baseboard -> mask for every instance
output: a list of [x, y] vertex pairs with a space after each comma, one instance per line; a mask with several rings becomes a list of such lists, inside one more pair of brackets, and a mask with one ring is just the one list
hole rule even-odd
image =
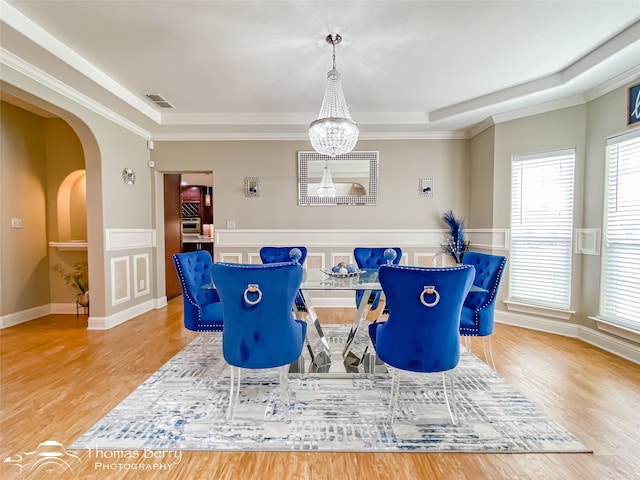
[[23, 323], [33, 320], [51, 313], [51, 306], [47, 304], [44, 305], [13, 313], [0, 317], [0, 328], [6, 328]]
[[87, 311], [82, 307], [77, 307], [77, 303], [54, 303], [50, 304], [50, 314], [69, 314], [84, 313]]
[[636, 364], [640, 364], [640, 346], [624, 341], [624, 340], [601, 331], [581, 326], [580, 325], [578, 336], [579, 339], [615, 355], [626, 359]]
[[166, 295], [159, 298], [153, 300], [155, 310], [156, 309], [161, 308], [167, 306], [167, 299]]
[[352, 297], [348, 298], [340, 297], [322, 297], [318, 298], [313, 298], [313, 306], [320, 308], [344, 308], [355, 307], [355, 299]]
[[[161, 308], [167, 305], [167, 297], [163, 296], [159, 298], [147, 301], [108, 317], [100, 317], [90, 316], [88, 322], [88, 329], [99, 330], [103, 330], [108, 329], [123, 323], [135, 317], [153, 309]], [[78, 313], [77, 307], [76, 303], [52, 303], [14, 313], [0, 317], [0, 329], [9, 327], [36, 319], [51, 314], [74, 314]], [[84, 314], [84, 309], [80, 307], [79, 313]]]
[[155, 308], [155, 300], [148, 300], [148, 301], [141, 303], [112, 315], [108, 317], [102, 317], [90, 316], [88, 322], [87, 330], [106, 330], [114, 327], [134, 318]]
[[560, 321], [530, 316], [503, 311], [495, 311], [495, 322], [569, 337], [579, 339], [596, 347], [637, 364], [640, 364], [640, 346], [600, 331], [579, 325]]

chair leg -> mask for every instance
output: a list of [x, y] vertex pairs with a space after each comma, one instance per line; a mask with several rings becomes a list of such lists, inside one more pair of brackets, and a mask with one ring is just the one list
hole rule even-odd
[[[238, 401], [239, 401], [239, 391], [241, 380], [241, 369], [237, 367], [230, 365], [230, 378], [229, 382], [230, 386], [229, 397], [229, 404], [226, 419], [227, 422], [229, 422], [233, 419]], [[237, 378], [237, 383], [236, 380], [236, 376]]]
[[495, 365], [492, 353], [491, 338], [492, 336], [488, 335], [483, 337], [483, 348], [484, 356], [486, 361], [493, 370], [496, 371]]
[[[453, 375], [449, 372], [442, 372], [443, 387], [445, 399], [447, 406], [448, 411], [452, 421], [452, 425], [457, 425], [458, 421], [455, 398], [453, 382]], [[450, 393], [447, 393], [449, 389]]]
[[289, 387], [288, 378], [289, 365], [285, 365], [279, 368], [280, 380], [280, 391], [281, 401], [283, 412], [283, 417], [285, 422], [288, 423], [290, 422], [289, 410], [290, 402], [290, 391]]
[[396, 415], [396, 412], [399, 395], [400, 377], [399, 372], [393, 371], [391, 377], [391, 388], [389, 405], [390, 423], [394, 423]]
[[470, 354], [471, 352], [471, 336], [467, 335], [466, 335], [462, 338], [464, 338], [464, 345], [466, 349]]

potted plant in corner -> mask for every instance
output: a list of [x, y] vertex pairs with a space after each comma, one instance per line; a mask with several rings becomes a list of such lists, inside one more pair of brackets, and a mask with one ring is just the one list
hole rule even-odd
[[63, 265], [59, 264], [54, 265], [53, 269], [65, 282], [69, 286], [73, 288], [77, 291], [77, 300], [78, 304], [84, 307], [88, 307], [89, 303], [88, 276], [88, 265], [84, 262], [76, 262], [71, 270], [67, 269]]
[[441, 252], [453, 258], [456, 264], [461, 264], [464, 254], [469, 248], [470, 243], [465, 237], [465, 228], [463, 219], [457, 219], [451, 210], [449, 210], [442, 215], [441, 219], [449, 228], [449, 234], [445, 237], [445, 241], [441, 245]]

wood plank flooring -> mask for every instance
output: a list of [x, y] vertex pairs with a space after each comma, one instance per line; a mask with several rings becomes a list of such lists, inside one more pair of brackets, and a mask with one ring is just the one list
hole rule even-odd
[[[140, 452], [137, 459], [99, 461], [95, 452], [79, 451], [80, 461], [66, 478], [83, 479], [259, 480], [298, 479], [428, 479], [473, 480], [530, 479], [629, 480], [640, 476], [640, 366], [624, 360], [577, 340], [498, 324], [493, 337], [494, 355], [497, 371], [509, 382], [593, 450], [593, 454], [473, 454], [367, 453], [181, 452], [179, 459], [153, 459]], [[34, 450], [41, 441], [54, 440], [68, 446], [196, 336], [183, 328], [181, 298], [176, 298], [166, 307], [145, 314], [108, 331], [86, 331], [86, 317], [71, 315], [52, 315], [0, 331], [1, 415], [0, 460]], [[350, 323], [353, 309], [317, 309], [322, 323]], [[6, 461], [0, 465], [0, 478], [58, 478], [47, 475], [17, 477]], [[481, 341], [475, 341], [474, 352], [481, 356]]]

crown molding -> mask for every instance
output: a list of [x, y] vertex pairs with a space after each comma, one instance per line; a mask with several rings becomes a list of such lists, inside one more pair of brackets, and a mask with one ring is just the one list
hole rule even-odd
[[635, 67], [601, 84], [585, 92], [584, 96], [586, 101], [592, 101], [620, 87], [626, 86], [626, 85], [631, 83], [640, 78], [640, 65]]
[[83, 75], [156, 123], [161, 123], [161, 114], [144, 99], [132, 93], [120, 84], [84, 58], [5, 1], [0, 2], [2, 9], [2, 22], [8, 25], [37, 45], [64, 62]]
[[[0, 64], [13, 70], [29, 78], [76, 103], [105, 118], [138, 135], [148, 139], [151, 133], [146, 130], [71, 87], [13, 54], [0, 46]], [[0, 77], [4, 80], [6, 75], [6, 71], [2, 71]]]
[[496, 115], [492, 117], [495, 124], [501, 123], [531, 116], [571, 107], [578, 105], [585, 104], [586, 102], [583, 95], [574, 95], [572, 96], [563, 98], [521, 109]]
[[[308, 141], [309, 138], [307, 132], [261, 132], [257, 131], [237, 132], [174, 132], [152, 133], [150, 139], [154, 141]], [[404, 132], [361, 132], [358, 140], [369, 141], [392, 140], [465, 140], [470, 138], [469, 131], [450, 131], [416, 132], [408, 131]]]

